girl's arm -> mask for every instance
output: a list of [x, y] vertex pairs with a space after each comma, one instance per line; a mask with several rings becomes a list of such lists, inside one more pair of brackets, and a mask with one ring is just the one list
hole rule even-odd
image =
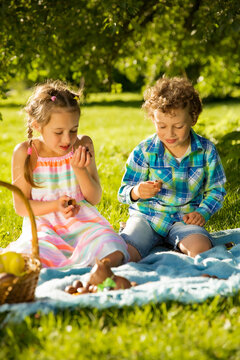
[[[70, 217], [71, 213], [72, 206], [65, 207], [65, 204], [68, 198], [63, 196], [57, 200], [51, 201], [41, 201], [31, 200], [31, 185], [25, 180], [24, 173], [24, 166], [25, 160], [27, 156], [27, 150], [28, 146], [27, 141], [16, 146], [13, 153], [12, 162], [12, 180], [13, 184], [19, 187], [23, 192], [29, 201], [35, 216], [39, 216], [47, 214], [52, 212], [61, 211], [65, 217]], [[18, 215], [23, 216], [28, 216], [27, 210], [21, 198], [15, 193], [13, 193], [13, 197], [15, 210]], [[36, 165], [37, 160], [34, 151], [31, 156], [31, 165], [33, 170]]]
[[73, 156], [71, 163], [83, 195], [86, 200], [93, 205], [95, 205], [99, 203], [101, 199], [102, 191], [98, 174], [95, 160], [95, 156], [93, 142], [89, 136], [84, 135], [82, 138], [77, 140], [76, 145], [76, 150]]

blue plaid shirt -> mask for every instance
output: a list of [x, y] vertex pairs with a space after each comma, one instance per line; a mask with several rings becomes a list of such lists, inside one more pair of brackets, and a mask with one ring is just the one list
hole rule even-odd
[[[199, 212], [207, 221], [213, 214], [221, 208], [225, 193], [224, 184], [226, 180], [221, 161], [214, 144], [205, 138], [198, 135], [191, 129], [191, 146], [183, 158], [180, 163], [166, 150], [156, 134], [153, 135], [141, 142], [133, 151], [130, 155], [126, 164], [126, 168], [118, 194], [118, 198], [120, 202], [130, 205], [129, 210], [130, 215], [138, 213], [142, 213], [150, 223], [153, 229], [161, 235], [166, 236], [172, 224], [178, 221], [182, 221], [183, 215], [195, 211]], [[147, 180], [161, 180], [163, 184], [161, 189], [156, 196], [148, 199], [139, 199], [137, 202], [132, 200], [130, 194], [133, 187], [139, 183]]]

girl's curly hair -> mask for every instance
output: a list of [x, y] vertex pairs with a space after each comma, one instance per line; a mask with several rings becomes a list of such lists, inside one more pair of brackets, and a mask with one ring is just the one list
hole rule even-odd
[[185, 78], [174, 77], [172, 78], [160, 78], [153, 87], [148, 88], [144, 93], [144, 98], [145, 102], [143, 103], [142, 108], [147, 112], [150, 117], [153, 117], [154, 110], [159, 110], [165, 113], [171, 113], [175, 109], [181, 108], [185, 108], [189, 105], [189, 112], [193, 119], [197, 122], [198, 117], [202, 110], [202, 103], [198, 93], [194, 88], [190, 81]]

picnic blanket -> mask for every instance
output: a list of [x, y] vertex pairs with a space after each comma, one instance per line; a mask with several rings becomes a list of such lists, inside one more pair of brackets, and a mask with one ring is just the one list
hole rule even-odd
[[[227, 296], [232, 296], [240, 290], [240, 228], [212, 233], [215, 247], [193, 258], [161, 247], [156, 248], [145, 258], [138, 263], [129, 263], [112, 269], [115, 274], [126, 277], [131, 281], [135, 281], [138, 285], [127, 290], [109, 291], [74, 296], [64, 292], [65, 287], [77, 279], [87, 282], [91, 268], [73, 268], [65, 271], [52, 268], [42, 269], [36, 291], [36, 300], [30, 303], [6, 304], [0, 306], [0, 313], [6, 313], [4, 323], [10, 320], [20, 321], [29, 315], [37, 313], [46, 314], [50, 312], [56, 312], [62, 309], [92, 308], [105, 309], [103, 308], [140, 305], [163, 302], [173, 300], [184, 303], [199, 303], [216, 295]], [[236, 243], [229, 251], [224, 244], [230, 242]], [[203, 273], [217, 278], [202, 277]]]

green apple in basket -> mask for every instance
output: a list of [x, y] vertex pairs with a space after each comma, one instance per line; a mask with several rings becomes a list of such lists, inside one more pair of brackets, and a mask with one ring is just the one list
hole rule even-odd
[[10, 251], [0, 254], [0, 272], [4, 272], [16, 275], [16, 276], [20, 276], [24, 275], [25, 266], [25, 262], [23, 256], [19, 253], [18, 253]]

